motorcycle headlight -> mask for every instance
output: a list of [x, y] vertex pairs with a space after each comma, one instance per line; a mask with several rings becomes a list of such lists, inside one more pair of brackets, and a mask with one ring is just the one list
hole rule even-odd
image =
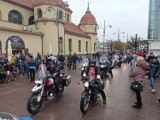
[[86, 65], [87, 64], [83, 64], [84, 68]]
[[86, 77], [86, 73], [83, 73], [83, 77]]
[[80, 69], [83, 70], [84, 70], [84, 68]]
[[107, 66], [105, 65], [101, 65], [102, 66], [99, 66], [103, 68]]
[[89, 87], [89, 82], [87, 81], [85, 82], [84, 83], [84, 87], [87, 88]]
[[97, 75], [97, 79], [100, 79], [101, 78], [100, 75]]
[[43, 80], [35, 80], [35, 83], [38, 84], [43, 84]]

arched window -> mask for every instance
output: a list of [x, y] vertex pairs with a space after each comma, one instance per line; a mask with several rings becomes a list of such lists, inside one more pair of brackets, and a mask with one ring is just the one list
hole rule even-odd
[[37, 12], [38, 18], [42, 18], [42, 10], [40, 8]]
[[30, 25], [33, 25], [34, 23], [34, 16], [31, 16], [28, 21], [29, 26]]
[[13, 10], [9, 12], [8, 18], [9, 22], [20, 24], [22, 24], [22, 15], [17, 11]]
[[59, 10], [58, 19], [62, 19], [61, 20], [63, 19], [63, 15], [61, 10], [60, 12]]

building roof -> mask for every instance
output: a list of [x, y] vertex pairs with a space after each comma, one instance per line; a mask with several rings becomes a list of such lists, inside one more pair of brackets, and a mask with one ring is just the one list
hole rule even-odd
[[86, 12], [81, 19], [79, 25], [97, 25], [97, 22], [94, 16], [91, 12], [89, 8], [89, 4], [88, 2], [88, 7]]
[[58, 6], [66, 9], [67, 10], [71, 11], [72, 12], [70, 8], [68, 7], [69, 6], [65, 7], [65, 2], [62, 1], [64, 0], [4, 0], [4, 1], [12, 3], [23, 7], [23, 6], [28, 8], [33, 9], [34, 6], [44, 4], [50, 4], [57, 5], [58, 2]]
[[84, 32], [77, 26], [73, 23], [65, 23], [64, 28], [66, 33], [67, 32], [73, 34], [77, 36], [81, 36], [89, 38], [91, 37], [89, 36]]

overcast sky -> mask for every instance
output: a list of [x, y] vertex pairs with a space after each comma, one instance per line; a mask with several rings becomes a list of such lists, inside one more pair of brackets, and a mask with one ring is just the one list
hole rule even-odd
[[[112, 25], [112, 28], [107, 28], [106, 31], [106, 37], [105, 35], [106, 40], [110, 39], [115, 40], [117, 39], [117, 34], [113, 35], [114, 32], [118, 33], [118, 29], [119, 27], [121, 32], [125, 32], [125, 34], [120, 34], [121, 39], [123, 39], [123, 41], [126, 41], [127, 36], [127, 32], [129, 37], [134, 35], [137, 34], [143, 38], [145, 39], [147, 38], [148, 22], [149, 1], [149, 0], [68, 0], [68, 3], [73, 12], [72, 17], [72, 22], [76, 24], [79, 24], [81, 18], [85, 13], [87, 9], [87, 5], [89, 1], [90, 5], [90, 9], [92, 13], [95, 17], [99, 26], [104, 26], [104, 19], [106, 23], [106, 25]], [[98, 31], [98, 39], [102, 41], [103, 37], [102, 38], [103, 32], [102, 28], [101, 27]], [[62, 0], [64, 1], [66, 0]]]

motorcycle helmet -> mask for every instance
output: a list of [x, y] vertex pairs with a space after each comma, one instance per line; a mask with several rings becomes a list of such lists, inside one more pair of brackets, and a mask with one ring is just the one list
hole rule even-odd
[[51, 56], [47, 59], [50, 61], [53, 61], [55, 64], [57, 61], [57, 57], [53, 56]]
[[91, 59], [90, 62], [90, 66], [93, 66], [91, 67], [96, 66], [96, 60], [95, 59]]

